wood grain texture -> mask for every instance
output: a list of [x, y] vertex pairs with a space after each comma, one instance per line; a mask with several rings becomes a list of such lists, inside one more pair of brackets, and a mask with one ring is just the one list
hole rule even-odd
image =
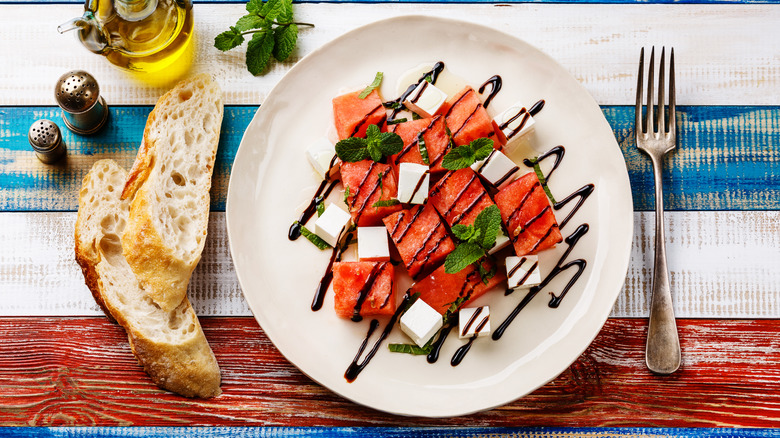
[[[655, 44], [675, 47], [677, 67], [677, 95], [679, 105], [778, 105], [776, 90], [780, 89], [780, 64], [777, 60], [780, 47], [776, 43], [780, 38], [780, 8], [775, 5], [742, 5], [582, 4], [448, 4], [444, 3], [400, 4], [396, 2], [365, 4], [312, 3], [296, 5], [296, 19], [317, 24], [315, 28], [301, 30], [298, 46], [289, 62], [274, 65], [264, 77], [254, 77], [246, 71], [244, 49], [222, 53], [213, 47], [213, 39], [246, 12], [241, 4], [199, 4], [195, 6], [195, 27], [196, 43], [193, 73], [207, 72], [213, 74], [225, 91], [225, 102], [229, 104], [261, 104], [270, 90], [298, 59], [349, 30], [380, 19], [407, 14], [421, 14], [461, 19], [485, 24], [523, 39], [557, 60], [582, 83], [600, 105], [629, 105], [634, 101], [639, 47]], [[20, 5], [0, 5], [4, 25], [0, 30], [0, 59], [13, 61], [0, 64], [0, 103], [7, 105], [53, 105], [52, 89], [58, 77], [70, 69], [85, 69], [96, 77], [109, 104], [153, 104], [163, 92], [163, 88], [142, 83], [85, 49], [70, 35], [59, 35], [55, 28], [66, 19], [82, 15], [83, 8], [80, 4]], [[36, 26], [30, 26], [30, 17], [35, 17]]]
[[[0, 419], [0, 424], [53, 426], [80, 425], [162, 425], [399, 426], [399, 418], [350, 403], [308, 379], [282, 357], [251, 318], [203, 318], [202, 323], [223, 370], [222, 396], [209, 400], [189, 400], [162, 391], [152, 384], [131, 356], [123, 331], [103, 318], [0, 318]], [[490, 411], [452, 419], [403, 418], [402, 423], [408, 426], [500, 426], [606, 427], [629, 426], [662, 427], [779, 427], [780, 371], [775, 364], [780, 360], [780, 322], [771, 320], [679, 320], [683, 360], [681, 371], [666, 377], [652, 375], [644, 366], [645, 319], [611, 319], [584, 354], [559, 377], [521, 400]]]
[[[679, 148], [666, 157], [664, 174], [665, 196], [664, 205], [669, 210], [780, 210], [780, 107], [699, 106], [679, 108]], [[75, 135], [66, 129], [60, 117], [60, 110], [49, 107], [0, 107], [0, 211], [74, 211], [78, 205], [77, 194], [84, 176], [96, 160], [111, 157], [128, 170], [131, 166], [151, 107], [112, 106], [109, 125], [97, 135], [89, 137]], [[649, 159], [637, 150], [634, 138], [634, 109], [626, 106], [607, 106], [602, 109], [617, 138], [627, 164], [635, 211], [654, 210], [654, 183]], [[226, 108], [211, 192], [212, 210], [224, 212], [230, 171], [244, 131], [254, 116], [257, 107], [233, 106]], [[54, 166], [42, 164], [35, 157], [26, 139], [27, 130], [34, 120], [47, 117], [60, 125], [68, 151], [67, 160]], [[301, 145], [301, 161], [305, 160]]]
[[[669, 212], [666, 217], [667, 248], [676, 315], [681, 317], [780, 318], [780, 303], [776, 298], [780, 292], [780, 211], [763, 212]], [[73, 254], [73, 229], [76, 213], [1, 213], [0, 218], [0, 247], [13, 249], [0, 251], [0, 316], [54, 315], [101, 315], [86, 286]], [[198, 315], [218, 316], [251, 316], [250, 311], [240, 289], [229, 252], [224, 213], [212, 213], [204, 254], [190, 281], [189, 296]], [[631, 258], [625, 283], [611, 314], [615, 317], [643, 317], [647, 315], [653, 258], [654, 213], [634, 213], [635, 226]]]

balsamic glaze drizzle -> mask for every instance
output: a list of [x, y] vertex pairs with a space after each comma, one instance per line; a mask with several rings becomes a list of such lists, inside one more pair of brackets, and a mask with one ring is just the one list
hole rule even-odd
[[[301, 234], [301, 228], [305, 223], [309, 221], [316, 211], [318, 204], [328, 197], [335, 186], [338, 182], [338, 180], [330, 180], [327, 178], [322, 181], [310, 202], [297, 221], [292, 224], [287, 235], [289, 240], [295, 240], [299, 238]], [[331, 160], [331, 170], [333, 165], [335, 160]]]
[[436, 81], [443, 70], [445, 66], [443, 62], [440, 61], [435, 64], [431, 70], [423, 74], [417, 81], [409, 86], [398, 98], [384, 103], [385, 107], [393, 108], [391, 114], [388, 118], [388, 122], [392, 122], [401, 110], [405, 109], [405, 105], [403, 103], [419, 84], [426, 80], [427, 77], [430, 77], [430, 82], [435, 85]]
[[347, 249], [351, 242], [354, 235], [353, 231], [349, 231], [346, 236], [343, 244], [334, 246], [326, 271], [317, 287], [311, 306], [311, 310], [316, 311], [320, 310], [323, 304], [325, 295], [331, 283], [333, 276], [332, 268], [335, 261], [340, 261], [344, 251]]
[[545, 101], [543, 100], [539, 100], [533, 105], [528, 109], [528, 113], [532, 116], [534, 116], [540, 112], [544, 106], [545, 105]]
[[491, 90], [483, 105], [486, 110], [492, 100], [498, 93], [502, 87], [502, 78], [498, 75], [494, 75], [479, 87], [478, 92], [482, 95], [487, 85], [491, 85]]
[[353, 311], [352, 321], [359, 322], [364, 318], [360, 314], [363, 305], [379, 275], [383, 272], [388, 263], [384, 262], [374, 266], [364, 284], [359, 292]]

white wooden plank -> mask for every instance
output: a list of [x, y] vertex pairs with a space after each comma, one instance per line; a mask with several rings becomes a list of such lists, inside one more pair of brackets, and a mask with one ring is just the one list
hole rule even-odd
[[[301, 29], [297, 59], [350, 29], [387, 17], [409, 14], [423, 14], [455, 18], [486, 24], [526, 40], [556, 59], [586, 86], [600, 105], [631, 105], [635, 91], [636, 66], [640, 47], [654, 45], [674, 46], [676, 55], [678, 103], [684, 105], [755, 105], [779, 104], [777, 92], [780, 87], [780, 5], [736, 5], [582, 4], [381, 4], [297, 4], [297, 20], [316, 23], [316, 29]], [[138, 82], [80, 46], [73, 36], [57, 34], [56, 25], [82, 12], [81, 5], [0, 5], [4, 25], [0, 32], [0, 105], [54, 105], [52, 90], [57, 78], [70, 69], [83, 68], [96, 76], [110, 104], [153, 104], [163, 90]], [[259, 104], [294, 62], [274, 66], [265, 77], [253, 77], [245, 70], [243, 51], [220, 52], [213, 48], [213, 38], [244, 13], [243, 4], [197, 4], [195, 8], [197, 45], [194, 72], [206, 71], [213, 74], [223, 86], [228, 104]]]
[[[746, 318], [780, 318], [780, 269], [780, 211], [721, 212], [692, 212], [667, 212], [668, 253], [672, 287], [677, 315], [681, 317]], [[1, 213], [0, 221], [0, 316], [65, 315], [100, 315], [99, 311], [83, 282], [83, 278], [73, 256], [73, 231], [76, 213]], [[251, 315], [241, 293], [229, 253], [224, 213], [212, 213], [205, 252], [191, 282], [189, 294], [198, 314], [225, 316]], [[653, 250], [654, 215], [650, 212], [636, 212], [635, 231], [631, 260], [624, 289], [612, 311], [615, 317], [642, 317], [648, 315], [648, 296]]]

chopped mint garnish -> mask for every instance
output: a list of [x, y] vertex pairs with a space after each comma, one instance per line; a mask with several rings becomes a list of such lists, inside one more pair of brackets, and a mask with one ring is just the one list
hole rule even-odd
[[323, 212], [324, 214], [325, 208], [324, 203], [321, 201], [316, 204], [316, 209], [318, 216], [322, 216]]
[[314, 233], [309, 230], [304, 226], [301, 226], [301, 234], [309, 240], [314, 245], [321, 250], [332, 248], [332, 246], [326, 242], [321, 238]]
[[450, 150], [444, 158], [442, 162], [443, 167], [450, 170], [456, 170], [468, 167], [478, 161], [485, 159], [490, 154], [494, 147], [493, 140], [486, 138], [474, 139], [470, 144], [455, 147]]
[[430, 345], [425, 345], [427, 346], [421, 348], [415, 344], [390, 344], [388, 345], [390, 352], [411, 354], [414, 355], [427, 355], [430, 353], [431, 349]]
[[407, 118], [401, 118], [399, 119], [387, 120], [387, 125], [390, 126], [402, 123], [407, 122]]
[[400, 201], [397, 199], [389, 199], [387, 200], [380, 200], [371, 205], [373, 206], [372, 207], [378, 208], [379, 207], [387, 207], [400, 204]]
[[456, 248], [445, 258], [445, 273], [454, 274], [460, 271], [484, 258], [495, 243], [496, 237], [501, 229], [501, 215], [497, 206], [491, 205], [480, 212], [472, 225], [457, 224], [452, 229], [454, 235], [460, 242]]
[[425, 141], [422, 132], [420, 132], [417, 137], [417, 141], [418, 147], [422, 160], [425, 165], [430, 165], [429, 157]]
[[344, 203], [348, 205], [348, 199], [350, 195], [350, 188], [349, 186], [345, 186], [344, 197]]
[[543, 173], [539, 163], [538, 158], [534, 158], [533, 160], [530, 160], [533, 165], [534, 172], [535, 172], [542, 186], [545, 193], [550, 200], [552, 204], [555, 204], [556, 202], [547, 184], [546, 179]]
[[378, 88], [381, 84], [383, 77], [383, 72], [377, 72], [375, 77], [372, 83], [363, 90], [357, 97], [361, 99], [364, 99], [374, 90]]
[[335, 146], [336, 154], [343, 162], [355, 162], [364, 160], [370, 158], [379, 163], [386, 156], [394, 155], [402, 150], [403, 146], [403, 141], [399, 135], [389, 132], [381, 132], [377, 125], [370, 125], [366, 131], [366, 138], [352, 137], [339, 141]]

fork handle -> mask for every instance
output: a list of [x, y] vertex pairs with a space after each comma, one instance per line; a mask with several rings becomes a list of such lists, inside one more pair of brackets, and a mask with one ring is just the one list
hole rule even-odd
[[681, 361], [681, 353], [671, 294], [665, 244], [662, 178], [661, 172], [662, 166], [661, 157], [651, 156], [654, 174], [655, 186], [656, 221], [655, 255], [652, 286], [652, 294], [646, 352], [646, 362], [649, 369], [657, 374], [671, 374], [679, 368]]

